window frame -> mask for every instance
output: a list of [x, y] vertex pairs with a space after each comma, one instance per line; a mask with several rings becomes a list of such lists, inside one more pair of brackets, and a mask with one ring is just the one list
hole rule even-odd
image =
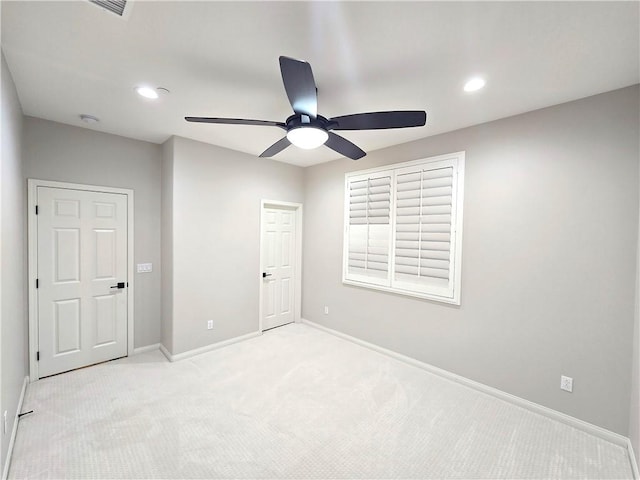
[[[370, 169], [345, 173], [343, 205], [343, 256], [342, 283], [360, 287], [456, 305], [460, 305], [461, 297], [462, 247], [464, 192], [465, 150], [452, 153], [405, 162], [387, 165]], [[451, 284], [452, 290], [450, 296], [448, 291], [443, 294], [436, 293], [440, 288], [423, 287], [420, 292], [412, 289], [410, 283], [394, 280], [395, 273], [396, 229], [396, 191], [397, 187], [396, 176], [417, 167], [439, 168], [453, 166], [451, 236], [450, 259], [449, 273], [452, 277]], [[350, 217], [349, 188], [351, 182], [364, 179], [374, 175], [382, 176], [387, 174], [391, 176], [390, 235], [388, 272], [386, 281], [381, 282], [378, 278], [348, 273]]]

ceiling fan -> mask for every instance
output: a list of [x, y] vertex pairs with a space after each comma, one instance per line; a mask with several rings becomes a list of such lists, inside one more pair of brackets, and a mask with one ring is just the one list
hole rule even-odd
[[372, 130], [424, 126], [426, 122], [426, 111], [390, 111], [361, 113], [334, 117], [329, 119], [317, 114], [317, 90], [310, 63], [283, 56], [279, 56], [279, 61], [284, 87], [294, 112], [284, 123], [272, 121], [228, 118], [196, 117], [185, 117], [186, 121], [203, 123], [269, 126], [278, 127], [286, 131], [286, 136], [272, 145], [263, 152], [259, 157], [272, 157], [292, 144], [304, 149], [311, 149], [324, 145], [345, 156], [354, 160], [364, 157], [366, 153], [350, 141], [334, 133], [333, 130]]

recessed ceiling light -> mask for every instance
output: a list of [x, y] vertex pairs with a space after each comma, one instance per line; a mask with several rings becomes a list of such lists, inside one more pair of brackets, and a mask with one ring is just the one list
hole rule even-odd
[[149, 87], [143, 86], [139, 86], [135, 88], [135, 89], [138, 94], [146, 98], [151, 99], [156, 99], [159, 97], [158, 92], [154, 89]]
[[479, 77], [475, 77], [469, 80], [468, 80], [464, 86], [464, 91], [469, 92], [477, 91], [485, 86], [485, 80]]
[[100, 122], [98, 121], [100, 120], [96, 117], [91, 115], [85, 114], [80, 114], [79, 116], [82, 121], [88, 124], [92, 124]]

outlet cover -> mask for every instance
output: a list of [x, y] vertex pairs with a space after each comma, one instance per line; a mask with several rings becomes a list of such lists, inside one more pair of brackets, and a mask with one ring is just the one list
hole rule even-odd
[[568, 392], [572, 392], [572, 388], [573, 380], [571, 377], [563, 376], [561, 376], [561, 381], [560, 388]]
[[209, 330], [213, 329], [213, 320], [208, 320], [207, 325], [207, 329]]
[[329, 307], [327, 306], [325, 306], [324, 309], [324, 314], [327, 315], [328, 315], [329, 311]]

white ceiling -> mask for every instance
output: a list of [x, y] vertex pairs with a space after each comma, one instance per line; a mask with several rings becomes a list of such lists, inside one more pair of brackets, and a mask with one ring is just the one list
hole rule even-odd
[[[319, 114], [328, 117], [359, 112], [404, 109], [425, 109], [428, 115], [426, 127], [384, 131], [340, 132], [366, 151], [401, 143], [639, 83], [639, 2], [239, 2], [166, 2], [136, 1], [122, 19], [85, 1], [63, 2], [2, 1], [2, 45], [25, 114], [160, 144], [173, 134], [257, 155], [284, 135], [279, 128], [186, 123], [183, 116], [215, 116], [283, 121], [292, 113], [281, 80], [277, 57], [285, 55], [311, 62], [319, 92]], [[326, 147], [307, 152], [292, 146], [273, 158], [304, 167], [340, 157]], [[143, 84], [170, 89], [171, 93], [155, 103], [138, 97], [133, 87]], [[463, 82], [476, 73], [488, 79], [486, 88], [474, 94], [462, 92]], [[99, 117], [101, 122], [90, 127], [79, 120], [81, 112]]]

